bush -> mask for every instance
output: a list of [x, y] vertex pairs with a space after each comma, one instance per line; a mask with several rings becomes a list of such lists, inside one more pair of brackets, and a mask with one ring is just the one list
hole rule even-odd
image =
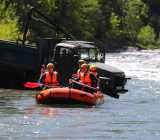
[[0, 1], [0, 39], [3, 40], [14, 40], [14, 42], [17, 38], [19, 33], [18, 30], [18, 17], [15, 16], [15, 12], [14, 8], [8, 5], [6, 9], [5, 3], [4, 1]]
[[147, 25], [147, 26], [142, 27], [139, 32], [137, 38], [140, 44], [148, 46], [146, 45], [149, 45], [156, 43], [155, 42], [155, 34], [153, 28], [151, 26]]
[[12, 20], [5, 22], [1, 22], [0, 25], [0, 39], [5, 40], [14, 40], [15, 41], [17, 39], [18, 35], [18, 31], [17, 20]]

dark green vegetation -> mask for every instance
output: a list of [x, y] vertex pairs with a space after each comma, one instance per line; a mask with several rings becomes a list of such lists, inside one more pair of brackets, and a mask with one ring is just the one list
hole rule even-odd
[[[18, 38], [22, 39], [22, 34], [24, 25], [26, 18], [27, 13], [33, 5], [36, 9], [37, 8], [53, 21], [67, 32], [72, 34], [76, 39], [81, 40], [91, 40], [99, 43], [107, 48], [118, 48], [124, 46], [136, 46], [144, 48], [156, 48], [160, 47], [160, 1], [158, 0], [0, 0], [0, 38], [3, 39], [15, 40]], [[27, 35], [27, 40], [31, 42], [35, 40], [37, 36], [42, 37], [53, 37], [57, 35], [56, 32], [58, 31], [53, 31], [49, 30], [46, 26], [39, 22], [32, 21], [29, 31]], [[36, 19], [38, 20], [38, 16], [35, 14]], [[59, 31], [59, 36], [64, 36], [60, 33]]]

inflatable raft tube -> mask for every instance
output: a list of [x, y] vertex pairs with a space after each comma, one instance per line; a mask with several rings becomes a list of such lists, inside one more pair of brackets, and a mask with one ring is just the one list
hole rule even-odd
[[104, 103], [104, 95], [99, 91], [97, 91], [93, 93], [91, 93], [77, 89], [76, 89], [65, 87], [61, 88], [52, 88], [44, 90], [37, 94], [36, 95], [36, 99], [37, 103], [42, 104], [76, 104], [89, 105], [93, 106], [94, 105], [98, 105]]

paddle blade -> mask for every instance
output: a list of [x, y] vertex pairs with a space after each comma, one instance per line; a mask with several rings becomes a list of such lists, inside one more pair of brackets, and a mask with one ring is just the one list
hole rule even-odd
[[24, 85], [25, 88], [30, 88], [30, 89], [42, 87], [40, 86], [44, 85], [39, 83], [33, 82], [26, 82]]

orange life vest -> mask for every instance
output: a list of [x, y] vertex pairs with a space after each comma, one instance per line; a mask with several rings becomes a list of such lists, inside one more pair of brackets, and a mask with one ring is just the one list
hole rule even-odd
[[46, 72], [45, 75], [45, 81], [44, 79], [45, 84], [50, 85], [54, 85], [52, 86], [57, 85], [59, 85], [58, 79], [58, 75], [57, 77], [58, 73], [57, 72], [53, 72], [52, 78], [51, 75], [49, 72]]
[[91, 86], [92, 82], [91, 78], [90, 77], [90, 72], [85, 73], [81, 72], [79, 74], [80, 82], [84, 83], [82, 84], [88, 84], [86, 85]]

